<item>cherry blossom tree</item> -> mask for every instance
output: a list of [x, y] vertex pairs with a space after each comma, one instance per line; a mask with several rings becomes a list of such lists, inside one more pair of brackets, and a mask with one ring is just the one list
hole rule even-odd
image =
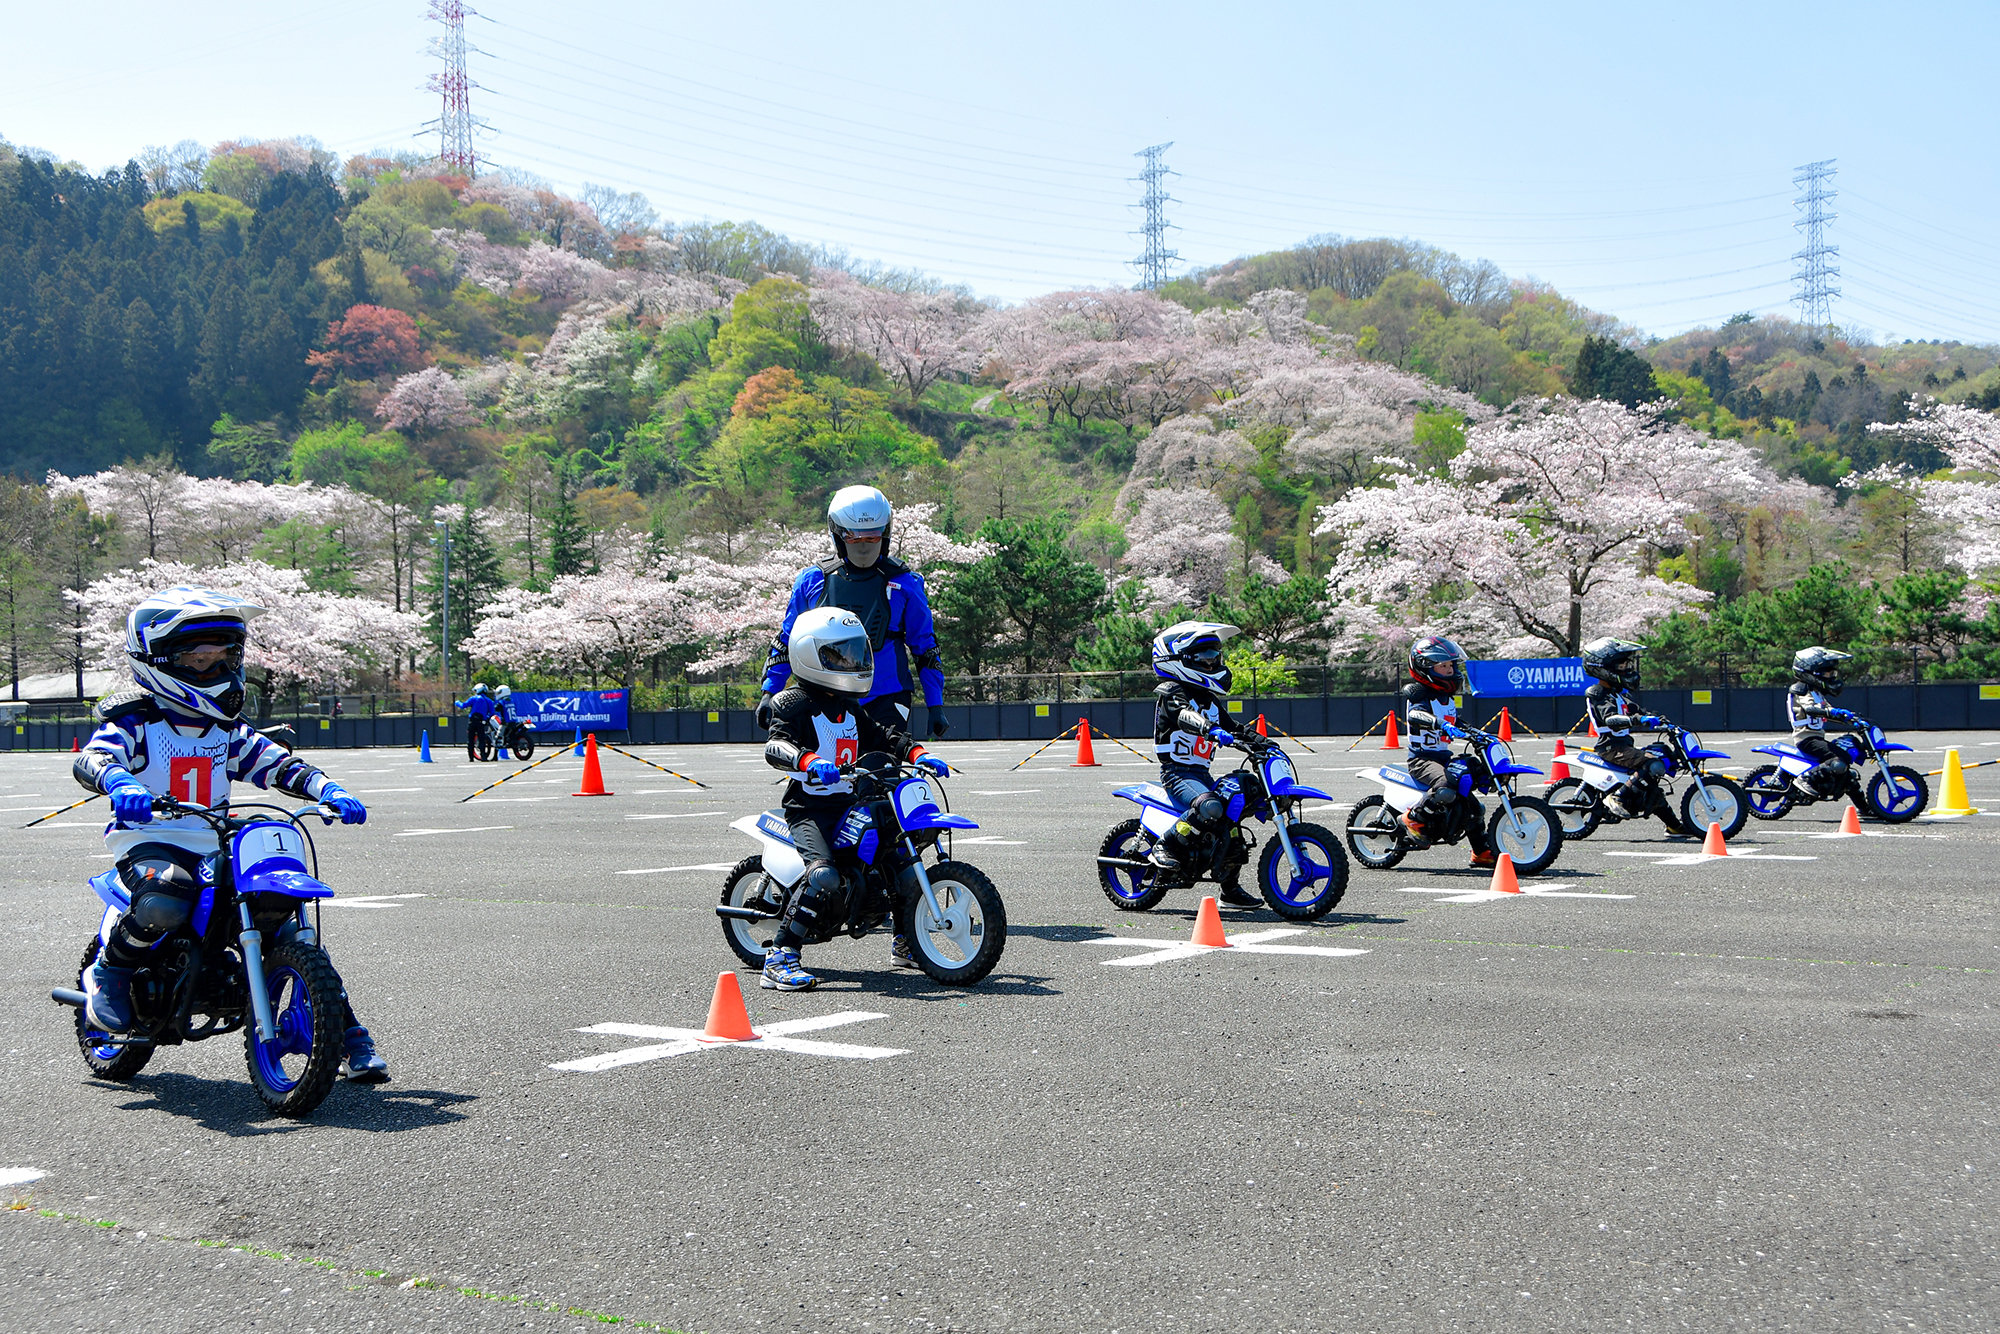
[[1234, 573], [1253, 573], [1276, 583], [1287, 577], [1283, 568], [1259, 553], [1245, 554], [1242, 541], [1233, 533], [1230, 512], [1212, 491], [1162, 489], [1147, 490], [1138, 499], [1137, 512], [1125, 528], [1128, 546], [1121, 563], [1144, 583], [1147, 608], [1157, 612], [1177, 604], [1197, 609], [1226, 590]]
[[376, 415], [384, 419], [392, 428], [428, 438], [441, 431], [470, 424], [477, 419], [466, 392], [455, 377], [441, 367], [434, 366], [400, 377], [393, 389], [376, 406]]
[[380, 375], [410, 369], [420, 363], [417, 328], [411, 317], [400, 310], [367, 304], [354, 305], [328, 326], [325, 348], [308, 353], [307, 362], [318, 369], [320, 383], [336, 374], [356, 379], [369, 379]]
[[1707, 599], [1700, 589], [1646, 572], [1649, 550], [1690, 540], [1689, 518], [1707, 509], [1766, 497], [1783, 490], [1745, 445], [1708, 439], [1648, 412], [1601, 400], [1529, 401], [1498, 421], [1475, 427], [1444, 478], [1401, 471], [1385, 486], [1356, 489], [1321, 511], [1316, 534], [1332, 537], [1340, 547], [1328, 577], [1329, 599], [1347, 622], [1343, 648], [1363, 648], [1392, 641], [1399, 627], [1426, 627], [1464, 636], [1471, 644], [1505, 654], [1541, 651], [1573, 656], [1587, 637], [1605, 633], [1636, 635], [1657, 618]]
[[146, 560], [97, 579], [79, 593], [64, 594], [85, 616], [85, 645], [97, 667], [125, 669], [125, 619], [132, 607], [150, 592], [179, 585], [201, 586], [243, 597], [266, 608], [267, 614], [253, 622], [245, 661], [252, 671], [268, 673], [270, 694], [296, 686], [314, 690], [337, 690], [352, 684], [364, 670], [391, 668], [399, 651], [424, 634], [420, 616], [394, 610], [371, 598], [342, 596], [309, 590], [304, 573], [249, 560], [224, 567], [203, 567], [179, 562]]
[[1870, 424], [1870, 432], [1901, 436], [1934, 445], [1946, 454], [1959, 476], [1926, 480], [1920, 484], [1924, 506], [1935, 519], [1956, 532], [1951, 551], [1954, 562], [1973, 574], [2000, 566], [2000, 481], [1992, 480], [2000, 475], [2000, 416], [1960, 404], [1950, 404], [1914, 397], [1909, 403], [1910, 416], [1903, 422]]
[[969, 372], [978, 367], [983, 349], [977, 330], [981, 308], [970, 299], [952, 292], [901, 292], [863, 284], [838, 269], [818, 269], [814, 273], [810, 296], [812, 312], [832, 342], [869, 355], [900, 384], [914, 404], [931, 385], [946, 375]]

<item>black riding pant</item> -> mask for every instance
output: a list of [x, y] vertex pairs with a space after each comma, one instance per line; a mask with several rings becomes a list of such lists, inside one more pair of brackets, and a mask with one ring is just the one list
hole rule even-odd
[[1846, 752], [1824, 735], [1815, 733], [1799, 737], [1796, 742], [1798, 749], [1818, 763], [1818, 767], [1808, 775], [1809, 780], [1822, 795], [1835, 795], [1847, 785], [1851, 767]]
[[1631, 772], [1633, 777], [1628, 786], [1635, 791], [1654, 788], [1666, 777], [1666, 764], [1658, 755], [1638, 747], [1629, 737], [1604, 738], [1594, 749], [1596, 754], [1611, 764]]
[[1477, 797], [1468, 793], [1461, 797], [1458, 788], [1458, 774], [1448, 754], [1417, 753], [1409, 757], [1406, 767], [1411, 776], [1428, 788], [1429, 792], [1410, 809], [1421, 823], [1431, 824], [1443, 819], [1455, 803], [1465, 803], [1467, 842], [1476, 853], [1489, 848], [1483, 808]]
[[830, 916], [838, 918], [844, 906], [840, 875], [833, 861], [833, 846], [838, 827], [849, 807], [835, 802], [823, 807], [787, 806], [785, 812], [793, 844], [805, 865], [805, 877], [797, 893], [790, 897], [773, 942], [782, 948], [799, 949], [809, 935]]

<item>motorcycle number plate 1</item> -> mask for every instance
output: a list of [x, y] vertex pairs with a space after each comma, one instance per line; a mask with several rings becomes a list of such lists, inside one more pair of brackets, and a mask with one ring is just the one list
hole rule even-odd
[[304, 867], [306, 850], [302, 834], [289, 825], [272, 823], [254, 825], [240, 831], [235, 838], [235, 857], [238, 868], [246, 874], [258, 867], [277, 861]]

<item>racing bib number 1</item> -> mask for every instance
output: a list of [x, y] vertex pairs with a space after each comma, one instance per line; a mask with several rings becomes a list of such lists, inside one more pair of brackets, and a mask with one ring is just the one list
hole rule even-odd
[[210, 799], [213, 761], [205, 756], [171, 757], [169, 772], [170, 793], [173, 798], [186, 804], [206, 806], [212, 804]]

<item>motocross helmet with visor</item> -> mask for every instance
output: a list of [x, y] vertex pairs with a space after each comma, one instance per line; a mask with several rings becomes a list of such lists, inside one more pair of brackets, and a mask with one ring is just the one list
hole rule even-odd
[[846, 703], [859, 703], [872, 687], [874, 664], [873, 653], [865, 627], [852, 611], [835, 607], [820, 607], [801, 613], [794, 623], [786, 648], [792, 675], [801, 682]]
[[1640, 683], [1640, 657], [1645, 651], [1644, 646], [1605, 635], [1583, 646], [1581, 653], [1582, 668], [1587, 675], [1623, 690], [1636, 689]]
[[870, 486], [850, 486], [837, 491], [830, 500], [828, 515], [829, 532], [837, 554], [843, 562], [857, 569], [873, 567], [888, 548], [893, 512], [889, 500], [877, 489]]
[[179, 586], [150, 594], [128, 614], [126, 650], [136, 684], [170, 712], [230, 724], [240, 717], [246, 695], [244, 658], [249, 621], [265, 613], [265, 608], [229, 594], [190, 586]]
[[1232, 673], [1223, 660], [1225, 642], [1241, 632], [1237, 626], [1222, 623], [1183, 621], [1162, 629], [1153, 641], [1152, 663], [1157, 676], [1191, 685], [1216, 694], [1226, 693], [1232, 686]]
[[1408, 657], [1410, 675], [1413, 680], [1434, 690], [1447, 694], [1456, 694], [1466, 689], [1466, 674], [1467, 656], [1455, 642], [1443, 636], [1430, 635], [1419, 638], [1410, 647]]
[[1850, 660], [1853, 655], [1819, 646], [1812, 646], [1798, 651], [1793, 658], [1792, 670], [1796, 680], [1830, 698], [1840, 694], [1844, 686], [1842, 678], [1842, 664]]

